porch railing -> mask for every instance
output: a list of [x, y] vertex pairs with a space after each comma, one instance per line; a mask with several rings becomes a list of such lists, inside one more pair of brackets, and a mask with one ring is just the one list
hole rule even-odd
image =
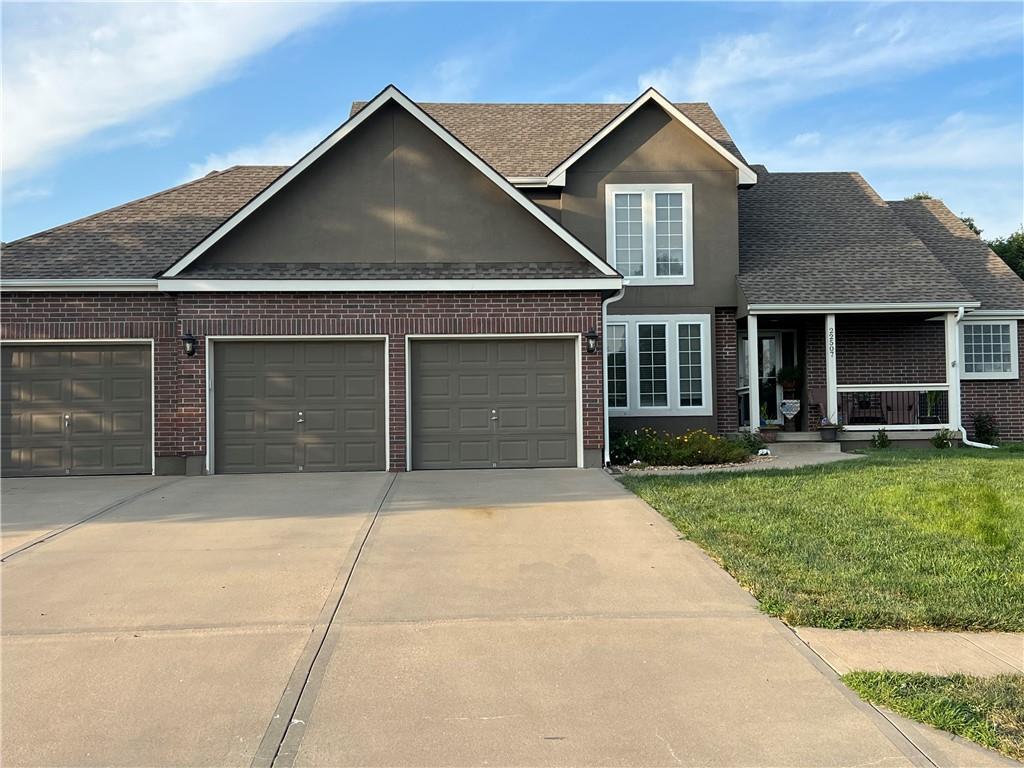
[[950, 426], [949, 401], [949, 385], [942, 384], [868, 385], [837, 385], [839, 415], [844, 428], [850, 430], [873, 430], [883, 427], [887, 429], [939, 429]]

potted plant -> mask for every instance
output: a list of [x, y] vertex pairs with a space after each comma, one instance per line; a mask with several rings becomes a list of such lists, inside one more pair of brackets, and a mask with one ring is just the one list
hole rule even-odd
[[783, 387], [785, 393], [790, 393], [799, 392], [803, 378], [803, 374], [802, 369], [798, 366], [785, 366], [778, 372], [778, 378]]
[[940, 418], [937, 413], [941, 395], [939, 391], [930, 391], [926, 393], [926, 411], [925, 415], [921, 416], [919, 420], [921, 424], [936, 424], [940, 423]]
[[777, 436], [779, 429], [779, 425], [768, 422], [767, 403], [762, 403], [760, 411], [760, 432], [762, 440], [766, 443], [773, 443], [777, 441]]
[[829, 442], [836, 442], [838, 430], [841, 428], [839, 424], [834, 423], [829, 420], [827, 416], [823, 416], [820, 422], [819, 429], [819, 433], [822, 441]]

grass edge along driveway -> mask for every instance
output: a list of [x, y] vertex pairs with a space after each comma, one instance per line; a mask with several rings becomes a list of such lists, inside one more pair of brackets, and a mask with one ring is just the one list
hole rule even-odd
[[938, 676], [919, 673], [853, 671], [842, 676], [842, 680], [862, 698], [869, 702], [889, 709], [909, 718], [955, 734], [1018, 760], [1024, 760], [1024, 675], [1001, 675], [983, 678], [963, 675]]
[[861, 460], [799, 469], [679, 476], [624, 477], [621, 482], [669, 519], [685, 537], [701, 546], [760, 601], [762, 610], [793, 625], [832, 628], [873, 628], [1024, 631], [1024, 452], [1004, 449], [925, 451], [901, 449], [875, 452]]

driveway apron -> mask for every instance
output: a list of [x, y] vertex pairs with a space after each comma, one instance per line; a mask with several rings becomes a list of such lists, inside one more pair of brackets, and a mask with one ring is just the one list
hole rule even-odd
[[[348, 474], [204, 477], [183, 479], [139, 497], [10, 558], [3, 566], [3, 762], [9, 765], [249, 765], [315, 624], [351, 551], [359, 541], [391, 476], [384, 473]], [[92, 493], [96, 478], [62, 479], [61, 493], [74, 497], [77, 485]], [[108, 487], [135, 490], [136, 484], [106, 477]], [[41, 493], [37, 509], [45, 519], [47, 493]], [[90, 497], [102, 509], [108, 498]]]

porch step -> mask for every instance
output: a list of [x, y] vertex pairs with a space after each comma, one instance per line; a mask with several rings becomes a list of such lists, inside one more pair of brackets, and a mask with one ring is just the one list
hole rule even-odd
[[783, 456], [803, 454], [833, 454], [842, 453], [840, 442], [827, 442], [819, 440], [796, 441], [792, 440], [777, 442], [773, 444], [766, 444], [766, 446], [774, 455]]
[[818, 431], [802, 431], [789, 432], [781, 430], [777, 432], [777, 442], [821, 442], [821, 437]]

